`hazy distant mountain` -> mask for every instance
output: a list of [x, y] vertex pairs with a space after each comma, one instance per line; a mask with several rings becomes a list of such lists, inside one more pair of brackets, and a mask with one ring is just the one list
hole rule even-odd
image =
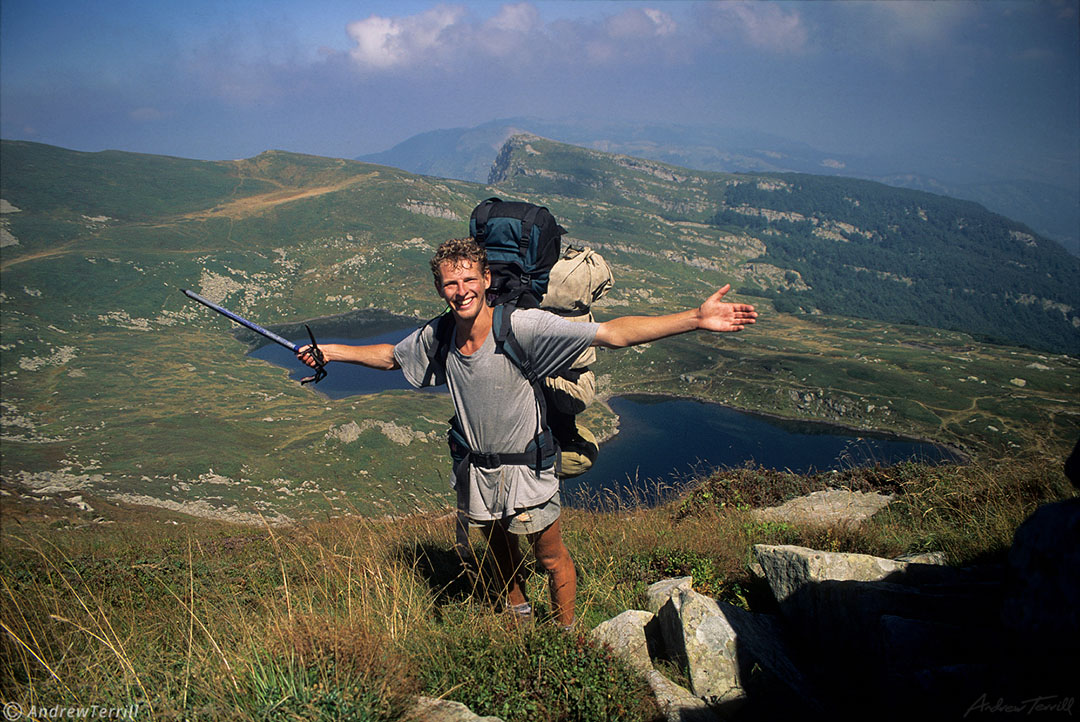
[[414, 172], [476, 182], [486, 182], [494, 159], [505, 140], [516, 133], [528, 132], [562, 142], [602, 151], [636, 156], [696, 169], [729, 172], [773, 172], [780, 171], [829, 172], [846, 166], [848, 159], [824, 154], [804, 144], [755, 131], [678, 126], [634, 125], [588, 122], [557, 122], [531, 118], [512, 118], [493, 121], [474, 127], [432, 131], [414, 136], [384, 152], [360, 156], [356, 160], [384, 164]]
[[460, 128], [427, 132], [413, 137], [386, 151], [357, 157], [356, 160], [390, 166], [421, 174], [474, 182], [485, 182], [496, 154], [508, 138], [524, 129], [503, 123], [492, 123], [472, 128]]
[[826, 153], [803, 143], [752, 130], [674, 125], [634, 125], [580, 121], [548, 121], [532, 118], [514, 118], [489, 122], [475, 127], [433, 131], [417, 135], [386, 151], [356, 158], [418, 173], [484, 183], [501, 144], [514, 133], [525, 131], [547, 138], [597, 150], [651, 159], [693, 169], [726, 172], [794, 172], [862, 178], [979, 202], [995, 212], [1023, 222], [1036, 231], [1063, 244], [1072, 253], [1080, 256], [1080, 200], [1075, 189], [1023, 179], [989, 180], [981, 169], [966, 167], [954, 159], [920, 160], [905, 158], [872, 157]]

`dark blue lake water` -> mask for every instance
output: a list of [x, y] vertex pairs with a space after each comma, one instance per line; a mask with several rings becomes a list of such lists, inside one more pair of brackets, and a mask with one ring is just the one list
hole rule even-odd
[[789, 421], [737, 411], [721, 405], [668, 397], [629, 396], [612, 398], [608, 403], [620, 418], [620, 432], [603, 446], [593, 467], [582, 476], [564, 481], [564, 489], [571, 498], [602, 500], [619, 494], [651, 503], [667, 489], [679, 486], [696, 473], [719, 467], [740, 467], [751, 461], [766, 467], [802, 473], [876, 464], [890, 464], [912, 459], [934, 463], [961, 459], [946, 447], [879, 434], [856, 433], [844, 428], [821, 423]]
[[[400, 371], [387, 372], [352, 364], [334, 363], [327, 367], [327, 376], [316, 385], [311, 385], [312, 389], [335, 399], [356, 395], [369, 394], [392, 389], [408, 389], [412, 388]], [[269, 343], [253, 351], [248, 355], [261, 359], [290, 370], [290, 378], [297, 381], [312, 374], [312, 370], [299, 362], [291, 351], [275, 343]], [[388, 343], [396, 344], [415, 329], [409, 328], [381, 333], [358, 340], [354, 338], [316, 334], [318, 344], [352, 344], [363, 345]], [[304, 330], [300, 335], [285, 335], [287, 339], [299, 345], [305, 345], [310, 342]]]
[[[594, 467], [580, 477], [563, 482], [568, 503], [588, 504], [617, 495], [628, 496], [647, 503], [701, 471], [719, 467], [739, 467], [751, 461], [766, 467], [797, 472], [824, 471], [878, 463], [887, 464], [913, 459], [934, 463], [961, 459], [946, 447], [879, 434], [868, 434], [826, 424], [783, 420], [742, 412], [716, 404], [662, 397], [630, 396], [613, 398], [608, 403], [620, 418], [620, 433], [603, 445]], [[328, 376], [312, 389], [333, 398], [411, 388], [400, 372], [379, 371], [349, 364], [333, 364], [328, 367]], [[288, 349], [270, 343], [249, 354], [291, 370], [290, 377], [297, 380], [310, 374]], [[406, 328], [375, 335], [359, 340], [336, 336], [319, 337], [319, 343], [373, 344], [398, 342], [414, 329]], [[308, 343], [305, 331], [299, 336], [285, 335], [296, 344]]]

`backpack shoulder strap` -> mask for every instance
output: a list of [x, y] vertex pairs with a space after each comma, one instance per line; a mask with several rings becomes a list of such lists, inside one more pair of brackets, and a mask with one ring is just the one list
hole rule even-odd
[[495, 205], [502, 202], [500, 198], [496, 197], [491, 197], [482, 202], [473, 209], [470, 226], [476, 236], [476, 240], [482, 243], [487, 230], [486, 226]]
[[513, 332], [512, 321], [512, 314], [516, 309], [513, 304], [502, 304], [493, 308], [493, 334], [497, 352], [508, 357], [534, 387], [539, 381], [533, 368], [531, 359], [527, 355]]
[[502, 304], [493, 309], [493, 331], [496, 347], [496, 352], [505, 355], [521, 372], [532, 388], [539, 412], [536, 451], [536, 469], [542, 467], [542, 459], [548, 456], [555, 456], [558, 465], [557, 446], [549, 426], [547, 403], [543, 388], [542, 379], [538, 377], [531, 361], [513, 332], [512, 323], [512, 314], [516, 309], [513, 304]]
[[519, 242], [522, 257], [525, 257], [526, 251], [531, 243], [532, 237], [532, 231], [537, 222], [537, 218], [542, 208], [534, 205], [528, 208], [521, 219], [521, 235]]
[[427, 348], [428, 364], [421, 386], [427, 386], [438, 372], [445, 377], [447, 356], [449, 352], [454, 330], [454, 323], [451, 313], [447, 312], [437, 317], [435, 329], [435, 343]]

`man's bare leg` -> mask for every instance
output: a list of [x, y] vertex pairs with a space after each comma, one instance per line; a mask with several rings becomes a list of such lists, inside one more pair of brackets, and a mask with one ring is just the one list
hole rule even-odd
[[573, 624], [575, 616], [576, 581], [576, 570], [568, 550], [562, 540], [560, 520], [556, 520], [553, 524], [543, 531], [529, 536], [536, 560], [549, 575], [549, 584], [553, 609], [557, 622], [564, 627], [569, 627]]
[[493, 556], [500, 586], [506, 590], [508, 605], [515, 606], [528, 602], [525, 591], [524, 563], [517, 536], [507, 531], [504, 525], [495, 521], [487, 529], [487, 541]]

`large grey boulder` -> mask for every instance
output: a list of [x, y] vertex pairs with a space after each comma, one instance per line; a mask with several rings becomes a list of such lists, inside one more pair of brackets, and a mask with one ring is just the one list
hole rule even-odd
[[599, 643], [607, 646], [617, 655], [621, 657], [632, 666], [644, 673], [652, 669], [652, 657], [646, 629], [651, 625], [655, 626], [653, 613], [640, 610], [628, 610], [613, 618], [601, 623], [590, 632], [590, 636]]
[[980, 663], [998, 653], [1002, 645], [1001, 633], [992, 627], [974, 628], [962, 624], [937, 622], [899, 617], [892, 615], [883, 615], [880, 620], [884, 656], [883, 661], [887, 675], [894, 677], [936, 667], [946, 667], [951, 665]]
[[805, 677], [793, 662], [779, 621], [770, 615], [755, 614], [687, 589], [675, 588], [669, 600], [658, 613], [668, 652], [688, 669], [693, 692], [725, 712], [737, 712], [753, 697], [755, 708], [800, 709], [804, 718], [812, 718], [820, 712], [820, 706]]
[[671, 681], [653, 667], [652, 658], [663, 654], [663, 642], [658, 633], [658, 622], [653, 613], [640, 610], [629, 610], [598, 625], [590, 634], [595, 641], [608, 647], [644, 675], [657, 702], [667, 722], [714, 722], [715, 716], [705, 701], [683, 687]]
[[646, 609], [656, 615], [662, 607], [667, 604], [674, 594], [679, 591], [688, 591], [692, 589], [692, 576], [684, 576], [684, 577], [664, 579], [650, 585], [646, 592]]
[[736, 650], [736, 633], [716, 601], [692, 590], [677, 589], [658, 613], [666, 647], [671, 656], [689, 670], [692, 692], [714, 703], [740, 699], [744, 694], [739, 684]]
[[651, 668], [646, 675], [647, 681], [663, 714], [666, 722], [716, 722], [717, 716], [710, 706], [704, 701], [685, 688], [671, 681], [658, 671]]
[[863, 554], [826, 552], [797, 546], [754, 545], [755, 554], [785, 618], [813, 637], [849, 637], [876, 633], [877, 620], [884, 614], [948, 623], [961, 618], [967, 623], [994, 623], [1000, 594], [1000, 581], [982, 577], [970, 570], [961, 570], [934, 563], [922, 563], [894, 560]]
[[907, 570], [911, 563], [887, 559], [864, 554], [838, 553], [826, 552], [793, 545], [767, 545], [757, 544], [754, 548], [756, 558], [761, 565], [776, 600], [781, 603], [790, 598], [793, 593], [809, 584], [831, 581], [857, 581], [861, 582], [878, 581]]
[[[997, 626], [1001, 589], [1000, 580], [984, 579], [971, 572], [933, 564], [906, 562], [859, 554], [831, 553], [801, 547], [757, 545], [754, 550], [784, 617], [794, 631], [795, 641], [835, 673], [880, 685], [898, 669], [911, 669], [920, 655], [945, 659], [969, 658], [973, 645], [969, 640]], [[883, 625], [883, 618], [911, 620]], [[959, 632], [945, 634], [951, 625], [964, 628]], [[944, 635], [936, 640], [931, 630], [936, 628]]]

